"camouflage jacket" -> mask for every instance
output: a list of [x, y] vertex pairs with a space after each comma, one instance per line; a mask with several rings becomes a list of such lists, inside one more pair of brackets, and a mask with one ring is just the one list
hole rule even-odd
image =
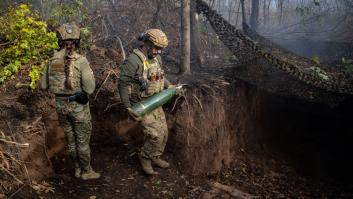
[[[149, 76], [154, 75], [151, 71], [149, 65], [155, 69], [164, 72], [161, 68], [162, 64], [161, 58], [159, 55], [153, 59], [147, 59], [142, 53], [139, 49], [134, 49], [133, 53], [125, 60], [121, 67], [121, 71], [118, 86], [120, 97], [125, 107], [131, 107], [131, 103], [135, 103], [141, 100], [141, 98], [150, 96], [151, 95], [162, 90], [163, 88], [167, 87], [171, 84], [165, 77], [157, 78], [159, 81], [158, 83], [155, 78], [154, 80]], [[146, 90], [141, 89], [141, 80], [147, 83]], [[153, 90], [153, 92], [148, 92], [149, 90]]]

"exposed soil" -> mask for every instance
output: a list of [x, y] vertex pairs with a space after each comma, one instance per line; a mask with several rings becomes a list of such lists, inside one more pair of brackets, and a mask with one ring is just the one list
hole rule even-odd
[[[91, 51], [88, 57], [93, 68], [97, 83], [97, 87], [90, 100], [93, 125], [91, 147], [93, 168], [102, 174], [101, 179], [89, 181], [77, 180], [73, 175], [73, 167], [65, 151], [65, 135], [58, 123], [55, 112], [53, 95], [29, 91], [24, 88], [18, 89], [12, 84], [0, 90], [0, 129], [7, 136], [14, 136], [13, 141], [22, 143], [28, 142], [31, 148], [18, 148], [11, 146], [11, 150], [26, 167], [12, 163], [23, 181], [33, 186], [23, 186], [10, 177], [0, 180], [0, 192], [4, 189], [10, 198], [81, 198], [85, 199], [104, 198], [232, 198], [231, 194], [213, 187], [211, 183], [218, 182], [227, 186], [232, 190], [238, 190], [262, 198], [353, 198], [352, 170], [353, 162], [351, 156], [353, 152], [351, 118], [352, 105], [348, 103], [336, 108], [307, 103], [294, 99], [286, 99], [262, 91], [234, 78], [232, 68], [224, 68], [224, 60], [231, 56], [214, 36], [213, 31], [206, 27], [208, 45], [202, 46], [206, 60], [213, 62], [203, 64], [208, 68], [193, 67], [193, 76], [176, 77], [179, 52], [179, 36], [178, 9], [173, 9], [161, 15], [168, 22], [165, 28], [171, 41], [165, 57], [166, 72], [173, 83], [187, 83], [185, 96], [172, 101], [164, 107], [167, 114], [169, 138], [163, 158], [172, 163], [169, 170], [156, 169], [161, 175], [150, 177], [143, 174], [136, 155], [142, 143], [142, 132], [137, 124], [128, 119], [122, 108], [117, 90], [117, 81], [121, 59], [116, 39], [106, 41]], [[112, 24], [119, 24], [115, 34], [121, 36], [127, 51], [131, 50], [134, 37], [150, 25], [143, 22], [154, 14], [154, 10], [146, 10], [144, 1], [136, 1], [133, 7], [130, 1], [120, 1], [127, 3], [114, 10], [109, 5], [102, 8], [100, 13], [111, 16]], [[95, 28], [101, 31], [101, 22], [99, 22]]]
[[332, 181], [319, 181], [306, 176], [299, 175], [295, 170], [284, 161], [273, 158], [267, 155], [257, 156], [252, 156], [246, 155], [246, 151], [240, 151], [236, 156], [236, 161], [232, 163], [230, 168], [222, 170], [218, 175], [208, 176], [194, 176], [186, 174], [177, 166], [183, 162], [175, 162], [172, 149], [168, 146], [164, 158], [172, 162], [172, 168], [164, 171], [159, 169], [160, 175], [153, 177], [148, 177], [142, 173], [135, 152], [135, 147], [114, 135], [105, 139], [96, 139], [92, 144], [93, 167], [103, 174], [100, 180], [84, 181], [77, 179], [73, 176], [71, 163], [64, 154], [54, 158], [53, 163], [55, 170], [55, 175], [47, 180], [54, 188], [54, 193], [45, 194], [43, 193], [36, 194], [33, 190], [21, 192], [24, 195], [18, 194], [15, 198], [66, 198], [117, 198], [209, 198], [210, 196], [216, 198], [231, 198], [228, 193], [212, 188], [208, 183], [217, 182], [232, 186], [245, 192], [252, 194], [261, 198], [352, 198], [352, 187]]
[[[353, 185], [341, 178], [335, 178], [324, 169], [319, 176], [314, 166], [321, 162], [313, 160], [309, 161], [310, 157], [315, 158], [317, 150], [311, 146], [317, 146], [321, 149], [329, 145], [324, 144], [314, 145], [320, 138], [315, 132], [345, 132], [350, 125], [345, 121], [329, 116], [333, 113], [341, 113], [330, 109], [326, 109], [295, 100], [283, 99], [263, 92], [229, 77], [231, 69], [203, 69], [198, 72], [197, 78], [184, 77], [179, 79], [172, 75], [169, 77], [175, 82], [187, 82], [189, 86], [186, 98], [171, 102], [165, 106], [168, 122], [170, 137], [163, 158], [171, 162], [171, 168], [167, 170], [157, 169], [161, 175], [150, 177], [143, 174], [136, 155], [142, 142], [142, 133], [138, 125], [127, 119], [121, 108], [117, 94], [115, 74], [108, 77], [109, 71], [119, 72], [113, 65], [106, 65], [110, 60], [95, 58], [92, 62], [98, 82], [97, 92], [92, 95], [91, 107], [94, 125], [91, 144], [93, 167], [103, 175], [99, 180], [83, 181], [73, 176], [73, 167], [64, 149], [65, 144], [62, 130], [59, 128], [54, 113], [43, 117], [49, 133], [47, 139], [49, 157], [51, 157], [54, 174], [44, 180], [49, 183], [48, 188], [54, 188], [53, 192], [37, 191], [28, 187], [21, 187], [11, 198], [145, 198], [231, 198], [230, 193], [214, 188], [211, 183], [218, 182], [240, 191], [262, 198], [353, 198]], [[341, 168], [342, 162], [336, 164], [325, 162], [330, 171]], [[350, 142], [333, 142], [334, 146], [346, 145]], [[333, 121], [332, 125], [328, 124], [319, 126], [320, 121]], [[347, 124], [343, 128], [336, 128], [339, 124]], [[333, 157], [323, 153], [324, 158]], [[293, 140], [293, 132], [298, 138]], [[345, 172], [337, 172], [342, 177]], [[320, 118], [313, 118], [319, 113]], [[292, 125], [298, 126], [293, 130]], [[173, 67], [168, 70], [174, 72]], [[299, 140], [306, 140], [302, 144]], [[45, 111], [50, 113], [53, 109]], [[43, 169], [38, 167], [40, 173]]]

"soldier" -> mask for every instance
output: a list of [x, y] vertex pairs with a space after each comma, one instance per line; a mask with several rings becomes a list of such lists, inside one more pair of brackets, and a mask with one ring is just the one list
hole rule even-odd
[[89, 144], [92, 126], [90, 110], [88, 100], [88, 95], [93, 93], [95, 86], [95, 80], [92, 70], [86, 57], [78, 53], [80, 38], [80, 30], [77, 25], [68, 23], [61, 26], [57, 29], [57, 33], [60, 49], [54, 53], [53, 57], [49, 59], [49, 63], [45, 69], [41, 79], [41, 85], [42, 89], [47, 89], [55, 94], [56, 106], [59, 122], [65, 132], [68, 144], [68, 151], [75, 167], [75, 177], [85, 180], [99, 178], [100, 174], [94, 171], [90, 164], [91, 159], [90, 154], [90, 148]]
[[[168, 87], [172, 86], [164, 76], [164, 72], [161, 67], [162, 63], [160, 54], [163, 48], [167, 47], [168, 43], [168, 39], [164, 32], [158, 29], [149, 29], [138, 38], [144, 43], [138, 49], [134, 49], [132, 54], [125, 61], [121, 67], [121, 72], [118, 86], [121, 100], [130, 115], [134, 116], [133, 112], [131, 108], [132, 104], [157, 93]], [[151, 175], [159, 174], [152, 169], [152, 164], [162, 168], [168, 168], [171, 164], [159, 158], [163, 153], [168, 137], [168, 130], [165, 115], [161, 106], [153, 111], [147, 114], [141, 119], [141, 123], [145, 137], [145, 141], [139, 154], [139, 159], [143, 170], [146, 174]]]

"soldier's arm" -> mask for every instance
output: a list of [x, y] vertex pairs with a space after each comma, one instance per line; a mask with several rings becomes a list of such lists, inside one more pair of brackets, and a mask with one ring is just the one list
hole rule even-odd
[[49, 85], [48, 78], [48, 69], [49, 65], [48, 63], [45, 67], [43, 72], [41, 76], [40, 83], [40, 88], [44, 90], [47, 89], [48, 89]]
[[87, 59], [87, 58], [84, 57], [80, 59], [79, 63], [81, 70], [81, 78], [82, 90], [86, 92], [88, 94], [92, 94], [95, 88], [95, 80], [93, 72], [91, 68]]
[[164, 88], [168, 88], [168, 87], [172, 86], [172, 85], [169, 80], [165, 77], [164, 80]]
[[132, 107], [131, 106], [131, 105], [129, 93], [129, 89], [134, 82], [135, 75], [138, 68], [138, 64], [133, 60], [131, 56], [126, 60], [125, 60], [121, 67], [120, 76], [118, 83], [118, 87], [121, 100], [126, 108]]

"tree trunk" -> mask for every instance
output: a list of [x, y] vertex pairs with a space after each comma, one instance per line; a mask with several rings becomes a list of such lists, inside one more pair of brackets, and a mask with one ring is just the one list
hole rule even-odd
[[[269, 0], [266, 10], [267, 11], [266, 18], [267, 23], [266, 21], [267, 26], [270, 26], [271, 22], [270, 24], [271, 19], [270, 12], [270, 7], [272, 0]], [[269, 29], [269, 27], [266, 28]]]
[[155, 12], [151, 23], [151, 27], [158, 27], [159, 19], [160, 12], [162, 7], [163, 1], [164, 0], [160, 0], [158, 1], [157, 2], [157, 7], [156, 12]]
[[182, 32], [181, 30], [182, 36], [181, 40], [182, 44], [181, 60], [180, 73], [183, 74], [190, 74], [190, 0], [182, 0], [182, 14], [181, 12], [182, 18], [182, 22], [181, 26]]
[[240, 11], [241, 1], [239, 1], [237, 11], [235, 25], [236, 28], [238, 24], [239, 15]]
[[258, 24], [259, 8], [259, 0], [252, 0], [252, 4], [250, 20], [250, 26], [251, 26], [253, 30], [257, 30], [258, 28]]
[[237, 11], [235, 10], [237, 5], [236, 2], [231, 1], [228, 5], [228, 22], [232, 24], [233, 20], [234, 13]]
[[200, 31], [199, 20], [199, 16], [196, 11], [195, 13], [196, 7], [196, 5], [194, 1], [191, 4], [192, 8], [191, 9], [191, 34], [192, 60], [195, 61], [196, 64], [201, 67], [203, 62], [203, 58], [201, 54], [200, 41]]
[[244, 0], [240, 0], [242, 9], [242, 21], [243, 23], [247, 23], [246, 18], [246, 13]]
[[278, 3], [278, 7], [280, 11], [279, 14], [278, 18], [279, 24], [280, 25], [282, 25], [283, 15], [283, 6], [284, 0], [279, 0]]

